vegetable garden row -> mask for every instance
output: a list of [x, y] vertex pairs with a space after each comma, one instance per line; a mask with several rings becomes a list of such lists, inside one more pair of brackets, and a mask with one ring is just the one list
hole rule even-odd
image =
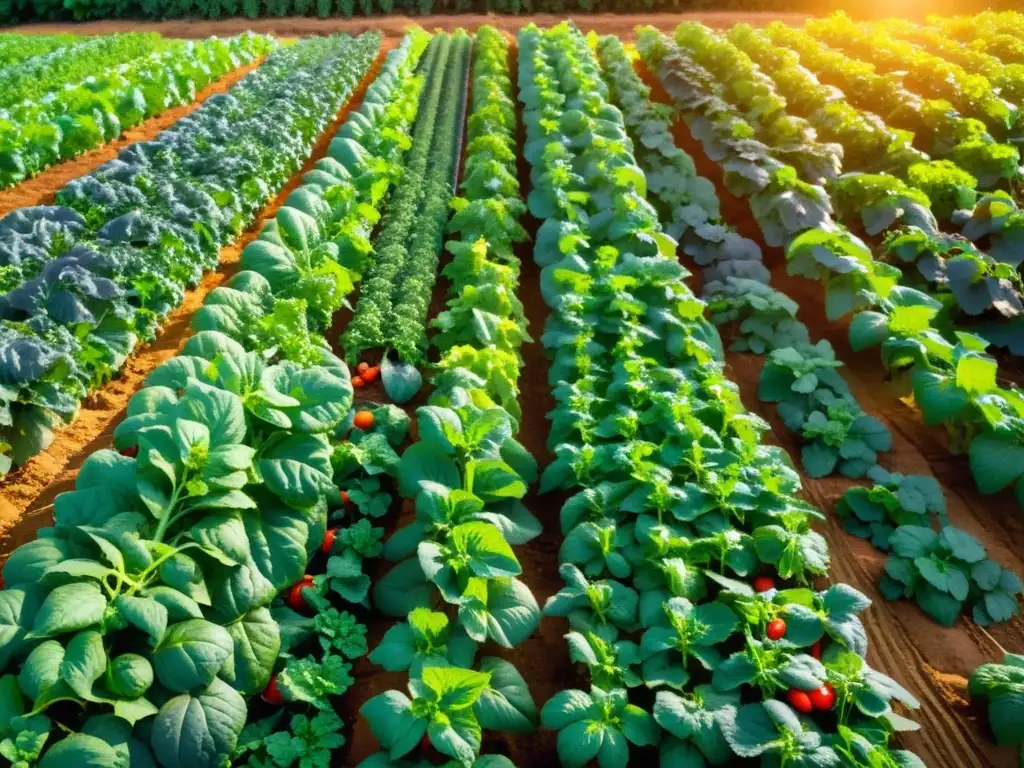
[[[7, 555], [0, 594], [0, 755], [14, 766], [72, 766], [513, 766], [518, 744], [551, 732], [543, 764], [592, 765], [924, 766], [902, 743], [919, 698], [869, 659], [870, 597], [829, 577], [830, 545], [815, 526], [829, 515], [888, 555], [878, 589], [888, 600], [911, 598], [940, 625], [1007, 626], [1019, 634], [1021, 578], [953, 520], [935, 476], [899, 473], [889, 427], [857, 403], [833, 346], [798, 318], [799, 303], [772, 286], [775, 248], [792, 274], [823, 283], [827, 319], [846, 324], [852, 349], [880, 346], [883, 374], [901, 383], [927, 425], [945, 425], [951, 450], [965, 453], [981, 492], [1024, 505], [1024, 396], [1013, 380], [1021, 330], [1024, 212], [1018, 211], [1024, 15], [987, 13], [978, 17], [864, 25], [839, 17], [718, 32], [687, 21], [670, 34], [640, 27], [635, 45], [559, 26], [431, 34], [414, 27], [391, 47], [377, 33], [311, 38], [284, 47], [261, 35], [187, 43], [136, 33], [101, 38], [0, 36], [3, 68], [0, 171], [8, 185], [112, 137], [240, 65], [266, 55], [259, 67], [162, 133], [57, 191], [55, 204], [18, 210], [0, 219], [2, 451], [9, 482], [162, 325], [301, 167], [306, 170], [241, 252], [237, 272], [207, 295], [178, 354], [149, 373], [113, 433], [113, 447], [89, 453], [38, 536]], [[1024, 741], [1024, 660], [1010, 652], [973, 674], [969, 690], [1000, 745]], [[550, 462], [527, 448], [525, 368], [529, 313], [548, 364]], [[802, 453], [795, 465], [729, 378], [726, 350], [765, 357], [756, 395], [797, 437]], [[720, 170], [728, 193], [747, 202], [761, 237], [746, 237], [726, 222], [716, 187], [675, 139], [677, 117]], [[533, 679], [530, 643], [549, 624], [564, 632], [557, 680]], [[832, 510], [817, 509], [801, 492], [802, 478], [853, 478]], [[556, 546], [545, 566], [560, 582], [550, 591], [521, 561], [539, 543]], [[342, 109], [350, 110], [319, 159], [313, 148]], [[537, 286], [544, 308], [523, 303]]]

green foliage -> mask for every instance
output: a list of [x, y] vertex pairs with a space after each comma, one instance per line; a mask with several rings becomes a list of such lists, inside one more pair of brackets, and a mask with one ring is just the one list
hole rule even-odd
[[1018, 654], [1007, 653], [1002, 663], [983, 664], [974, 670], [969, 679], [968, 690], [972, 699], [986, 702], [988, 707], [989, 725], [996, 738], [996, 742], [1001, 745], [1019, 745], [1024, 739], [1018, 725], [1024, 714], [1024, 658]]
[[887, 560], [880, 587], [886, 599], [913, 597], [928, 616], [946, 626], [952, 626], [965, 608], [970, 608], [975, 622], [983, 626], [1012, 619], [1020, 613], [1019, 596], [1024, 589], [1019, 576], [986, 557], [985, 547], [975, 538], [962, 530], [946, 525], [939, 534], [929, 527], [902, 524], [889, 537], [888, 542], [892, 552]]

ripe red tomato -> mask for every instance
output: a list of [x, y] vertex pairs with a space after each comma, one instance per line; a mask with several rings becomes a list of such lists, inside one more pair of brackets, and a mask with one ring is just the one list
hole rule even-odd
[[356, 412], [353, 421], [354, 426], [359, 429], [365, 431], [371, 430], [374, 426], [375, 420], [373, 412], [366, 410]]
[[347, 508], [351, 503], [350, 495], [347, 491], [341, 490], [340, 493], [341, 503]]
[[769, 591], [775, 587], [774, 579], [770, 576], [757, 576], [753, 582], [753, 586], [756, 592], [761, 593]]
[[325, 533], [323, 541], [320, 548], [321, 552], [325, 554], [330, 554], [332, 550], [337, 535], [338, 529], [328, 529]]
[[789, 704], [798, 712], [804, 714], [808, 714], [812, 712], [814, 708], [810, 697], [808, 693], [799, 689], [791, 688], [786, 692], [786, 698]]
[[768, 623], [766, 633], [768, 638], [774, 641], [781, 639], [785, 634], [787, 626], [784, 620], [777, 618], [772, 620]]
[[810, 650], [810, 654], [816, 659], [820, 660], [822, 651], [821, 646], [821, 642], [822, 641], [818, 640], [811, 646]]
[[368, 368], [362, 373], [362, 377], [365, 382], [369, 383], [374, 381], [378, 378], [380, 371], [380, 366], [372, 366]]
[[360, 362], [357, 366], [357, 373], [361, 375], [370, 367], [368, 363], [364, 362]]
[[286, 602], [294, 611], [304, 611], [306, 608], [306, 604], [302, 594], [302, 589], [313, 586], [313, 577], [307, 574], [298, 582], [290, 587], [286, 598]]
[[363, 378], [357, 375], [358, 376], [353, 377], [351, 382], [354, 388], [358, 389], [365, 387], [365, 382]]
[[269, 683], [261, 695], [262, 699], [269, 704], [280, 706], [286, 702], [280, 693], [277, 686], [277, 674], [271, 676]]
[[836, 700], [835, 690], [830, 684], [826, 683], [821, 687], [810, 692], [809, 695], [810, 700], [815, 709], [822, 710], [831, 710]]
[[137, 445], [127, 446], [119, 451], [120, 454], [127, 457], [133, 458], [137, 456], [139, 452], [139, 449]]

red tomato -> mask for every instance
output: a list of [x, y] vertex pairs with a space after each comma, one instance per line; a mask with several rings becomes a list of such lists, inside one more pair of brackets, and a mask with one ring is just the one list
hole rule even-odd
[[768, 638], [774, 641], [781, 639], [785, 635], [786, 629], [786, 624], [784, 620], [777, 618], [772, 620], [768, 623], [766, 633]]
[[806, 692], [795, 688], [790, 688], [786, 694], [786, 698], [789, 704], [798, 712], [805, 714], [810, 714], [813, 710], [813, 706], [810, 695]]
[[280, 693], [277, 686], [277, 674], [271, 676], [269, 683], [261, 695], [262, 699], [269, 704], [280, 706], [286, 702]]
[[357, 375], [358, 376], [353, 377], [351, 382], [354, 388], [358, 389], [365, 387], [365, 382], [363, 378]]
[[328, 529], [325, 533], [324, 539], [319, 550], [325, 554], [330, 554], [333, 548], [338, 529]]
[[362, 373], [362, 377], [366, 383], [375, 381], [378, 377], [380, 372], [380, 366], [372, 366], [368, 368]]
[[808, 697], [815, 709], [822, 710], [831, 710], [834, 704], [836, 699], [835, 689], [827, 683], [821, 687], [810, 692]]
[[821, 642], [822, 641], [818, 640], [811, 646], [810, 650], [810, 654], [816, 659], [820, 660], [821, 656]]
[[290, 587], [286, 599], [286, 603], [294, 610], [300, 612], [306, 610], [306, 604], [302, 594], [302, 589], [313, 586], [313, 577], [307, 574], [298, 582]]
[[361, 375], [370, 367], [368, 363], [364, 362], [360, 362], [357, 366], [357, 373]]
[[367, 432], [373, 428], [375, 421], [374, 415], [371, 411], [363, 410], [356, 413], [354, 417], [353, 423], [356, 428]]
[[346, 491], [340, 491], [340, 496], [342, 504], [347, 508], [351, 503], [350, 494]]
[[774, 579], [770, 576], [759, 576], [754, 579], [753, 586], [756, 592], [761, 593], [769, 591], [775, 587]]
[[136, 457], [139, 453], [139, 449], [137, 445], [132, 446], [128, 446], [120, 450], [119, 453], [124, 456], [132, 458]]

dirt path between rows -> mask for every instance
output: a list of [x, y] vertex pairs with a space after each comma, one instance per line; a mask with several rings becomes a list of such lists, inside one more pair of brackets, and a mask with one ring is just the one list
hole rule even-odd
[[57, 191], [70, 181], [86, 174], [103, 164], [115, 158], [130, 144], [152, 139], [180, 119], [194, 112], [207, 99], [215, 94], [227, 91], [262, 62], [262, 58], [228, 73], [199, 92], [193, 102], [166, 110], [128, 130], [115, 140], [86, 152], [76, 157], [49, 167], [34, 177], [0, 192], [0, 217], [22, 207], [51, 204]]
[[[921, 709], [911, 715], [921, 726], [920, 732], [904, 734], [900, 741], [930, 765], [963, 768], [1010, 768], [1018, 764], [1014, 749], [997, 749], [983, 730], [986, 717], [969, 706], [965, 679], [977, 665], [1002, 658], [995, 641], [1009, 650], [1024, 650], [1024, 618], [990, 627], [991, 636], [965, 617], [954, 626], [946, 629], [930, 619], [911, 601], [886, 601], [876, 589], [887, 557], [868, 542], [846, 533], [832, 510], [837, 499], [851, 486], [859, 484], [839, 476], [814, 480], [801, 473], [805, 497], [826, 515], [825, 523], [816, 527], [828, 539], [831, 555], [831, 580], [850, 584], [868, 595], [874, 603], [865, 614], [870, 664], [898, 680], [921, 701]], [[991, 559], [1024, 575], [1024, 516], [1009, 493], [983, 498], [977, 490], [965, 457], [952, 456], [947, 449], [943, 430], [926, 428], [913, 407], [899, 399], [887, 385], [876, 348], [856, 354], [849, 346], [846, 323], [827, 321], [820, 284], [787, 275], [783, 250], [766, 247], [746, 201], [733, 197], [724, 187], [721, 168], [709, 158], [681, 120], [674, 127], [675, 143], [693, 157], [698, 171], [716, 184], [725, 220], [762, 245], [765, 262], [772, 272], [771, 285], [800, 303], [799, 318], [811, 329], [812, 339], [827, 338], [845, 365], [840, 371], [863, 409], [886, 424], [893, 436], [893, 449], [879, 458], [885, 468], [903, 473], [933, 475], [942, 483], [952, 524], [973, 534], [985, 544]], [[800, 441], [780, 420], [773, 405], [759, 402], [757, 385], [764, 358], [752, 354], [728, 353], [726, 375], [739, 384], [744, 404], [772, 424], [772, 440], [787, 450], [799, 464]], [[654, 77], [640, 65], [638, 69], [658, 101], [670, 101]]]
[[123, 418], [126, 405], [151, 371], [176, 354], [190, 335], [190, 319], [211, 291], [235, 274], [242, 249], [257, 236], [265, 221], [273, 215], [300, 182], [302, 175], [326, 154], [330, 141], [352, 110], [361, 104], [366, 89], [375, 77], [394, 41], [384, 40], [374, 63], [358, 88], [315, 144], [311, 157], [259, 214], [253, 223], [235, 243], [222, 249], [218, 269], [204, 275], [200, 285], [188, 292], [182, 305], [172, 312], [163, 325], [155, 342], [140, 348], [129, 358], [120, 376], [96, 392], [85, 402], [76, 421], [60, 430], [50, 448], [7, 476], [0, 485], [0, 551], [6, 554], [34, 537], [37, 528], [50, 524], [52, 500], [61, 492], [72, 489], [78, 468], [90, 453], [110, 445], [113, 430]]

